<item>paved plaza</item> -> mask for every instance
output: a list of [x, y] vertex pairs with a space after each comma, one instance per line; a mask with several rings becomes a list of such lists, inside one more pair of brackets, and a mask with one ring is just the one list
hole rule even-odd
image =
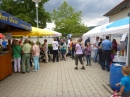
[[[53, 63], [53, 62], [46, 63], [41, 63], [40, 66], [40, 70], [36, 72], [30, 71], [32, 72], [24, 74], [18, 73], [14, 73], [10, 76], [1, 81], [0, 82], [0, 97], [110, 97], [111, 94], [110, 93], [103, 85], [104, 83], [108, 84], [109, 82], [109, 72], [105, 71], [102, 71], [100, 65], [96, 63], [92, 63], [92, 66], [84, 66], [87, 68], [84, 70], [80, 70], [82, 69], [76, 70], [74, 70], [75, 65], [75, 61], [67, 57], [67, 61], [62, 61]], [[81, 67], [81, 66], [79, 63], [79, 67]]]

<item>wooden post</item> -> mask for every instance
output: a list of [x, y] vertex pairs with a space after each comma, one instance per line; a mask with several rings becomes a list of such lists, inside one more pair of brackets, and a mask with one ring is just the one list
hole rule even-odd
[[[11, 48], [11, 41], [12, 40], [8, 39], [8, 45], [9, 53], [11, 54], [12, 53]], [[8, 24], [8, 32], [6, 33], [11, 33], [10, 30], [10, 26]]]

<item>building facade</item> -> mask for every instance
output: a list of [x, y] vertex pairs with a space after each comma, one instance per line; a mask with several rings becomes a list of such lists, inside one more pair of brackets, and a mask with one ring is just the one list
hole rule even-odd
[[130, 0], [125, 0], [123, 1], [112, 9], [108, 12], [105, 14], [103, 15], [109, 18], [109, 22], [112, 22], [117, 20], [122, 19], [126, 17], [128, 17], [128, 13], [130, 12]]

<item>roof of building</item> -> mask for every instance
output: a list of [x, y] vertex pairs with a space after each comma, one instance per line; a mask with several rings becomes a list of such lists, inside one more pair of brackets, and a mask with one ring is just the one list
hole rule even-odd
[[117, 13], [130, 7], [130, 0], [125, 0], [123, 1], [112, 9], [108, 12], [105, 14], [103, 15], [105, 16], [109, 16]]

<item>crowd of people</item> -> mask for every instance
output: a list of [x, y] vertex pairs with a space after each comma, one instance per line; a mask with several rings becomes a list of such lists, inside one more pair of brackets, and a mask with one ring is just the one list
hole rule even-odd
[[[72, 59], [75, 60], [75, 65], [76, 65], [75, 69], [78, 70], [78, 59], [82, 65], [82, 69], [84, 70], [85, 69], [84, 62], [86, 58], [86, 66], [92, 66], [91, 61], [91, 54], [92, 48], [94, 51], [94, 62], [98, 62], [101, 66], [102, 70], [105, 70], [105, 66], [108, 72], [110, 69], [110, 64], [112, 61], [114, 57], [113, 56], [117, 51], [118, 50], [117, 45], [117, 43], [115, 39], [113, 39], [112, 43], [109, 39], [109, 36], [106, 36], [106, 39], [103, 40], [102, 38], [96, 37], [96, 39], [94, 43], [92, 44], [89, 42], [91, 41], [90, 38], [87, 38], [84, 43], [82, 40], [82, 38], [80, 38], [77, 40], [74, 38], [70, 38], [67, 40], [64, 38], [60, 38], [60, 39], [56, 37], [52, 42], [52, 52], [53, 56], [52, 60], [53, 62], [57, 61], [58, 62], [63, 60], [66, 61], [66, 55], [67, 57], [70, 53]], [[23, 43], [23, 39], [17, 40], [14, 39], [12, 43], [12, 53], [14, 64], [14, 72], [21, 72], [20, 69], [22, 66], [22, 72], [25, 73], [26, 71], [29, 72], [30, 70], [30, 66], [32, 67], [33, 62], [34, 64], [34, 71], [37, 71], [39, 68], [39, 64], [40, 50], [42, 49], [44, 53], [45, 57], [45, 63], [48, 63], [49, 58], [48, 57], [48, 44], [46, 38], [42, 46], [38, 43], [27, 40], [27, 38]], [[3, 44], [3, 49], [6, 50], [7, 48], [7, 43], [3, 38], [2, 46]], [[27, 70], [26, 68], [25, 64], [27, 65]], [[21, 64], [23, 65], [20, 65]]]
[[[85, 67], [84, 62], [86, 57], [86, 66], [92, 66], [91, 59], [92, 50], [94, 50], [94, 56], [93, 60], [94, 62], [98, 62], [101, 66], [101, 69], [104, 70], [106, 69], [108, 72], [110, 69], [110, 65], [113, 60], [114, 57], [113, 57], [119, 49], [118, 48], [118, 44], [114, 38], [113, 41], [110, 41], [109, 36], [106, 36], [106, 39], [101, 39], [103, 38], [96, 37], [95, 41], [92, 45], [90, 42], [91, 41], [90, 38], [87, 38], [84, 43], [82, 40], [82, 38], [80, 38], [77, 40], [74, 38], [69, 38], [66, 42], [66, 39], [64, 38], [54, 38], [54, 40], [52, 42], [52, 52], [53, 56], [52, 60], [54, 64], [55, 61], [58, 62], [63, 60], [64, 61], [68, 60], [66, 58], [67, 54], [68, 56], [69, 54], [73, 61], [74, 59], [75, 61], [75, 65], [77, 66], [73, 69], [78, 70], [78, 63], [80, 62], [81, 66], [82, 65], [81, 69], [85, 71]], [[43, 45], [39, 45], [41, 44], [38, 42], [29, 41], [28, 39], [25, 39], [24, 43], [23, 40], [15, 40], [15, 38], [12, 42], [12, 53], [13, 59], [14, 65], [13, 63], [14, 71], [14, 72], [18, 72], [24, 74], [27, 72], [28, 74], [30, 71], [32, 67], [33, 69], [33, 71], [38, 71], [40, 67], [39, 63], [40, 51], [42, 50], [44, 51], [45, 59], [45, 63], [49, 63], [48, 52], [49, 51], [48, 46], [47, 39], [44, 39], [44, 41]], [[130, 83], [129, 85], [130, 76], [129, 78], [130, 72], [130, 67], [128, 66], [123, 66], [122, 68], [122, 72], [124, 76], [121, 80], [121, 82], [116, 84], [116, 86], [121, 86], [121, 88], [118, 94], [121, 95], [125, 95], [122, 97], [128, 97], [126, 96], [130, 95]], [[2, 46], [4, 51], [8, 50], [7, 49], [7, 43], [3, 38]]]

